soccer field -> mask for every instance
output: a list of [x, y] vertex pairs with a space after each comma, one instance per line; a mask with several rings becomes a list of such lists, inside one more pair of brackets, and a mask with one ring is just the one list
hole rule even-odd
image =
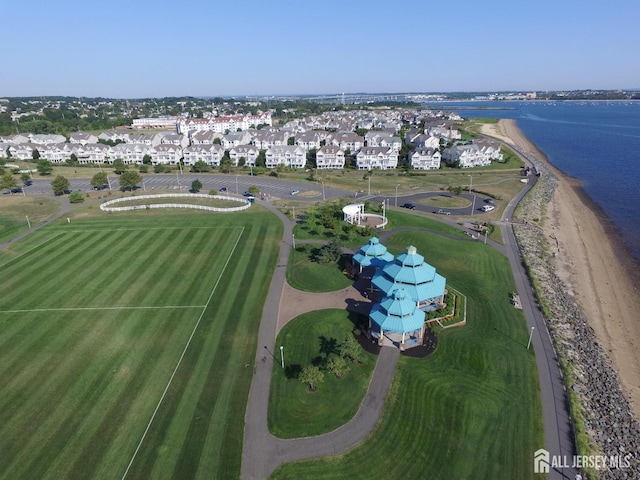
[[254, 209], [235, 215], [202, 213], [105, 215], [56, 223], [35, 233], [0, 255], [0, 380], [2, 387], [0, 398], [0, 478], [239, 478], [246, 399], [252, 375], [258, 325], [280, 243], [282, 226], [263, 210]]

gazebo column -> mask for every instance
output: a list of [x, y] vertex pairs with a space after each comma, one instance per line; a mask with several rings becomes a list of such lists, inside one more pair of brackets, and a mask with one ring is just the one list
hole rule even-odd
[[380, 328], [380, 334], [379, 343], [378, 341], [379, 346], [382, 346], [384, 342], [383, 343], [384, 334], [382, 326]]

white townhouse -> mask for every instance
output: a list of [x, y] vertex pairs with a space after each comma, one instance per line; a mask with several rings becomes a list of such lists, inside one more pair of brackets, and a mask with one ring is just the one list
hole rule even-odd
[[76, 154], [80, 164], [102, 164], [108, 161], [111, 153], [111, 147], [107, 145], [99, 143], [91, 143], [79, 148]]
[[117, 159], [122, 159], [125, 164], [143, 164], [144, 155], [151, 155], [151, 151], [152, 147], [150, 145], [140, 144], [120, 143], [111, 148], [109, 162], [112, 163]]
[[363, 147], [356, 153], [356, 165], [359, 170], [365, 170], [380, 169], [384, 170], [389, 169], [396, 168], [398, 163], [398, 152], [390, 147]]
[[40, 151], [41, 145], [37, 145], [32, 143], [18, 143], [20, 144], [15, 144], [9, 147], [9, 151], [12, 159], [28, 160], [32, 160], [34, 149]]
[[491, 159], [488, 154], [483, 153], [481, 149], [476, 145], [472, 144], [455, 146], [445, 149], [442, 155], [442, 159], [450, 166], [459, 160], [459, 168], [471, 168], [473, 167], [490, 165]]
[[473, 144], [478, 146], [482, 152], [489, 156], [493, 160], [502, 161], [504, 157], [502, 153], [500, 153], [501, 146], [499, 142], [493, 140], [487, 139], [474, 139]]
[[156, 146], [160, 144], [162, 139], [162, 135], [156, 134], [127, 134], [125, 138], [125, 142], [129, 144], [137, 144], [151, 146]]
[[448, 140], [452, 140], [461, 139], [461, 133], [453, 126], [433, 126], [435, 127], [425, 128], [425, 133], [435, 137], [444, 138]]
[[98, 137], [90, 133], [84, 132], [75, 132], [70, 134], [69, 143], [74, 144], [79, 144], [83, 145], [92, 144], [98, 144]]
[[282, 130], [262, 129], [255, 132], [254, 136], [251, 142], [254, 145], [259, 149], [266, 150], [273, 147], [284, 146], [288, 145], [288, 139], [291, 135], [290, 132]]
[[19, 144], [30, 143], [29, 136], [22, 134], [16, 134], [14, 135], [10, 135], [3, 137], [2, 138], [1, 142], [5, 144], [17, 145]]
[[223, 147], [227, 150], [237, 146], [249, 144], [252, 140], [250, 135], [246, 132], [233, 132], [223, 136], [222, 143]]
[[432, 136], [424, 134], [419, 135], [415, 136], [407, 143], [412, 143], [417, 147], [432, 148], [437, 149], [440, 145], [440, 137]]
[[62, 143], [55, 144], [42, 144], [38, 146], [38, 150], [41, 159], [44, 159], [52, 163], [63, 163], [67, 161], [70, 157], [72, 152], [66, 147], [70, 144]]
[[266, 160], [266, 168], [274, 168], [281, 165], [293, 168], [304, 168], [306, 165], [306, 153], [302, 147], [293, 145], [291, 146], [286, 145], [284, 146], [273, 147], [267, 150], [265, 154]]
[[326, 145], [319, 148], [316, 153], [316, 165], [317, 169], [343, 169], [345, 164], [344, 151], [339, 147], [331, 145]]
[[66, 137], [62, 135], [54, 134], [29, 134], [29, 138], [31, 143], [42, 145], [46, 145], [62, 143], [66, 143]]
[[151, 117], [143, 118], [133, 119], [132, 124], [132, 128], [138, 129], [151, 128], [167, 128], [175, 130], [178, 122], [178, 117], [174, 116], [162, 116], [155, 118], [149, 118]]
[[295, 135], [295, 144], [304, 148], [306, 152], [313, 149], [318, 149], [320, 146], [320, 142], [321, 138], [317, 131], [309, 131]]
[[189, 139], [186, 135], [171, 133], [162, 134], [160, 142], [162, 144], [171, 144], [179, 146], [182, 148], [186, 148], [189, 144]]
[[402, 146], [402, 142], [400, 137], [396, 136], [392, 133], [385, 131], [370, 131], [365, 134], [365, 141], [367, 146], [380, 147], [389, 147], [397, 149], [399, 151]]
[[441, 155], [438, 150], [431, 148], [419, 148], [410, 154], [410, 162], [413, 169], [420, 170], [430, 170], [439, 169], [441, 164]]
[[354, 152], [364, 147], [364, 138], [354, 133], [348, 132], [340, 132], [332, 135], [327, 138], [327, 142], [335, 146], [339, 146], [342, 150], [349, 150], [350, 152]]
[[224, 149], [221, 145], [215, 144], [194, 144], [184, 149], [183, 148], [184, 164], [187, 166], [191, 166], [200, 161], [202, 161], [211, 166], [219, 166], [224, 155]]
[[259, 149], [252, 145], [240, 145], [229, 150], [229, 156], [236, 167], [242, 157], [245, 161], [243, 165], [255, 167], [257, 158], [259, 153]]
[[199, 131], [191, 134], [191, 145], [209, 145], [213, 144], [216, 138], [222, 139], [223, 134], [217, 132], [209, 131]]
[[257, 115], [240, 115], [222, 116], [216, 117], [211, 115], [201, 119], [197, 118], [183, 118], [179, 120], [177, 125], [178, 133], [188, 134], [189, 136], [192, 132], [205, 131], [212, 131], [220, 133], [242, 131], [260, 125], [272, 125], [271, 113], [265, 112]]
[[126, 133], [119, 132], [115, 130], [110, 130], [112, 131], [106, 131], [102, 133], [98, 136], [98, 140], [101, 140], [115, 142], [118, 140], [122, 141], [126, 141], [127, 135]]
[[174, 165], [179, 163], [183, 156], [183, 151], [181, 146], [172, 144], [161, 144], [151, 147], [149, 154], [151, 158], [151, 163], [155, 165], [160, 164], [165, 164]]

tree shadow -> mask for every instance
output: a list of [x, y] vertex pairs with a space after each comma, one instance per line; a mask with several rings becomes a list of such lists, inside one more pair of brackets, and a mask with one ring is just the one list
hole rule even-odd
[[333, 354], [338, 353], [338, 349], [339, 345], [337, 339], [333, 338], [334, 337], [328, 338], [324, 336], [319, 336], [320, 346], [320, 353], [327, 357]]
[[297, 379], [299, 376], [302, 370], [302, 366], [299, 364], [290, 364], [292, 365], [287, 365], [285, 368], [285, 375], [287, 379]]

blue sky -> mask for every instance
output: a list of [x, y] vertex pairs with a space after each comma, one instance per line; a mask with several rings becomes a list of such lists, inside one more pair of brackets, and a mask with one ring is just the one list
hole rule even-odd
[[525, 2], [501, 0], [438, 2], [414, 0], [383, 1], [203, 0], [180, 2], [138, 0], [101, 2], [73, 0], [0, 0], [3, 21], [1, 30], [0, 97], [40, 95], [98, 96], [124, 98], [175, 96], [213, 96], [364, 92], [429, 92], [640, 88], [640, 27], [640, 1], [634, 0], [608, 2], [564, 0]]

